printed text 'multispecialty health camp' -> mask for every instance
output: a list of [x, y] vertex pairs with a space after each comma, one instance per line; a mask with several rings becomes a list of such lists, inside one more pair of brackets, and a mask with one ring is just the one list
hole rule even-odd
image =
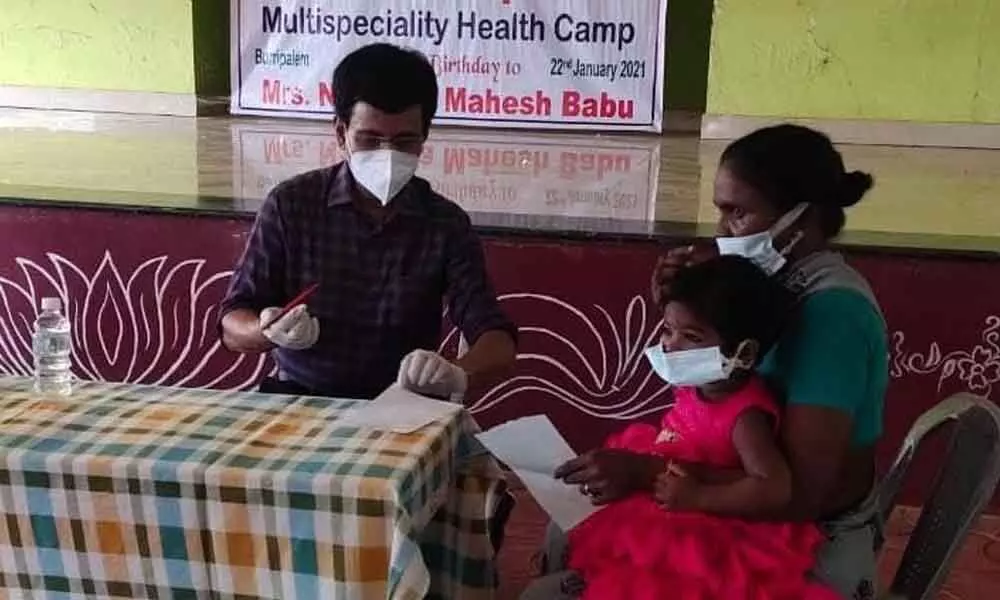
[[447, 36], [454, 35], [457, 39], [523, 42], [545, 42], [550, 36], [560, 42], [615, 45], [619, 50], [635, 42], [637, 29], [633, 23], [613, 21], [586, 21], [567, 13], [561, 13], [547, 21], [534, 12], [514, 11], [501, 18], [484, 18], [474, 10], [459, 10], [449, 16], [429, 10], [398, 10], [386, 9], [380, 12], [370, 11], [363, 14], [334, 13], [315, 7], [284, 8], [280, 5], [264, 5], [262, 9], [262, 31], [266, 34], [329, 36], [339, 42], [350, 37], [382, 39], [426, 39], [439, 46]]

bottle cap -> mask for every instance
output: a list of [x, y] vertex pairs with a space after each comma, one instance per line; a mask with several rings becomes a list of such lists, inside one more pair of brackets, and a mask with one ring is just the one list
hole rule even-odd
[[48, 298], [42, 298], [41, 303], [41, 309], [44, 311], [56, 311], [61, 310], [61, 302], [59, 298], [46, 297]]

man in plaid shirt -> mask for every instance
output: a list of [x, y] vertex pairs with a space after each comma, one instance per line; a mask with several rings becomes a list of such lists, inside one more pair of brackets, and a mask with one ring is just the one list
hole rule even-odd
[[[260, 211], [221, 308], [222, 342], [232, 350], [248, 353], [273, 351], [279, 375], [262, 383], [262, 391], [371, 399], [395, 380], [415, 392], [438, 396], [458, 395], [514, 363], [516, 328], [500, 308], [486, 270], [483, 249], [464, 210], [434, 192], [427, 181], [413, 176], [437, 106], [438, 86], [433, 68], [422, 55], [387, 44], [373, 44], [350, 53], [334, 71], [335, 134], [348, 159], [342, 163], [296, 176], [272, 189]], [[443, 299], [447, 300], [448, 316], [470, 344], [468, 351], [453, 363], [436, 352], [440, 337]], [[316, 282], [319, 290], [309, 301], [262, 329], [292, 297]]]

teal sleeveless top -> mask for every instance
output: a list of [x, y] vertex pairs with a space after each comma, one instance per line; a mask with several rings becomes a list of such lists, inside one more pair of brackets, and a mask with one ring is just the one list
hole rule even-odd
[[785, 284], [797, 294], [799, 300], [794, 313], [779, 341], [764, 358], [758, 370], [787, 403], [820, 406], [848, 413], [853, 420], [852, 445], [859, 446], [874, 444], [882, 434], [884, 401], [888, 380], [888, 344], [885, 322], [867, 282], [835, 253], [821, 252], [801, 260], [779, 275]]

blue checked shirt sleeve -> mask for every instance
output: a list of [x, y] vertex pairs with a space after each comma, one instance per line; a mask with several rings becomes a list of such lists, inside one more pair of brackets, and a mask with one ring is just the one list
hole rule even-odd
[[229, 288], [221, 306], [220, 316], [238, 309], [248, 309], [259, 311], [271, 306], [278, 306], [287, 299], [284, 283], [287, 257], [285, 227], [276, 193], [271, 191], [258, 213], [243, 254], [236, 266], [231, 278]]
[[460, 330], [467, 341], [472, 344], [485, 332], [495, 330], [506, 331], [516, 342], [517, 338], [517, 328], [500, 307], [496, 293], [487, 273], [482, 243], [473, 231], [468, 216], [464, 215], [459, 224], [453, 231], [449, 244], [446, 272], [446, 293], [450, 321]]

